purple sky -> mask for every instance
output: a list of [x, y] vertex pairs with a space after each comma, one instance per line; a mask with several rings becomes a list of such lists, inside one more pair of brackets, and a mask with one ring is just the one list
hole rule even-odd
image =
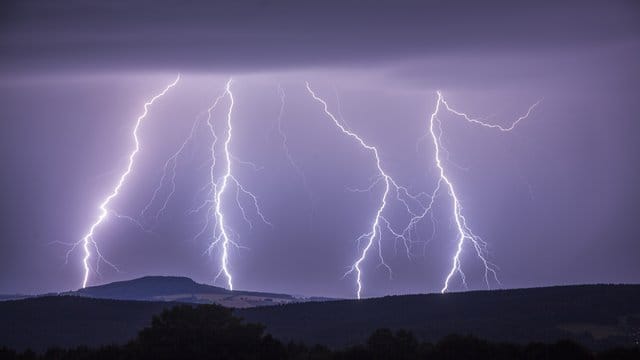
[[[194, 120], [222, 90], [228, 77], [233, 75], [235, 99], [233, 152], [239, 159], [254, 162], [258, 169], [236, 163], [237, 177], [256, 194], [273, 228], [257, 223], [249, 230], [239, 212], [230, 207], [229, 220], [248, 249], [232, 251], [231, 262], [236, 288], [339, 297], [354, 297], [354, 277], [341, 277], [359, 253], [354, 239], [368, 228], [381, 194], [379, 186], [368, 193], [352, 193], [346, 189], [367, 187], [376, 167], [370, 155], [338, 131], [303, 87], [308, 80], [337, 113], [338, 104], [349, 127], [379, 149], [386, 171], [414, 191], [431, 191], [437, 180], [432, 143], [422, 142], [439, 88], [454, 107], [495, 123], [507, 124], [542, 97], [542, 104], [512, 133], [501, 133], [468, 124], [455, 116], [443, 115], [443, 144], [450, 153], [444, 164], [456, 187], [469, 224], [489, 245], [489, 258], [497, 265], [504, 288], [564, 284], [640, 281], [640, 242], [636, 235], [640, 195], [638, 98], [640, 94], [640, 7], [633, 1], [571, 1], [545, 4], [492, 1], [488, 3], [464, 2], [327, 1], [219, 1], [213, 5], [200, 1], [93, 2], [67, 1], [25, 1], [3, 4], [0, 13], [0, 162], [0, 293], [35, 293], [78, 288], [82, 280], [81, 251], [74, 252], [65, 265], [66, 247], [51, 242], [76, 242], [98, 214], [98, 202], [109, 193], [123, 168], [132, 145], [130, 130], [144, 103], [181, 73], [182, 81], [153, 106], [139, 133], [143, 148], [113, 210], [137, 218], [162, 174], [162, 165], [188, 134]], [[202, 226], [204, 214], [188, 216], [185, 212], [206, 198], [196, 192], [206, 183], [208, 138], [203, 127], [177, 167], [176, 194], [150, 235], [124, 221], [109, 217], [96, 236], [104, 255], [122, 270], [118, 273], [103, 265], [101, 276], [92, 275], [90, 285], [154, 274], [183, 275], [211, 284], [219, 266], [218, 256], [202, 255], [210, 238], [192, 239]], [[436, 236], [409, 261], [391, 237], [383, 238], [384, 253], [395, 274], [391, 280], [374, 255], [365, 263], [364, 296], [438, 291], [449, 269], [456, 241], [449, 203], [444, 192], [436, 203]], [[288, 163], [276, 128], [279, 109], [278, 83], [287, 95], [282, 123], [293, 159], [305, 175], [312, 202], [294, 168]], [[484, 288], [480, 264], [467, 247], [462, 260], [471, 290]], [[417, 240], [429, 240], [432, 230], [428, 221], [420, 226]], [[388, 215], [401, 223], [402, 213], [394, 207]], [[463, 290], [459, 278], [453, 279], [451, 290]], [[224, 113], [217, 111], [214, 118], [222, 122]]]

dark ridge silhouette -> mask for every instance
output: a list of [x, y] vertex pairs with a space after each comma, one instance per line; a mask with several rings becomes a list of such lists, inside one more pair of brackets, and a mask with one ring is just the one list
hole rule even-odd
[[126, 300], [149, 300], [158, 296], [191, 293], [216, 294], [231, 294], [231, 291], [218, 287], [196, 283], [192, 279], [185, 277], [159, 276], [149, 276], [130, 280], [114, 282], [104, 285], [92, 286], [78, 290], [72, 293], [79, 295], [97, 298], [102, 298]]
[[0, 294], [0, 301], [10, 300], [14, 300], [26, 298], [30, 297], [29, 295], [13, 294]]
[[[290, 304], [234, 310], [234, 315], [244, 318], [247, 322], [263, 324], [267, 333], [280, 341], [322, 345], [331, 348], [340, 348], [362, 344], [374, 330], [381, 328], [410, 331], [419, 341], [436, 342], [450, 334], [469, 334], [489, 341], [522, 344], [533, 342], [552, 343], [566, 338], [594, 350], [622, 346], [632, 346], [640, 341], [640, 285], [590, 285], [443, 294], [394, 296], [361, 300], [347, 300]], [[95, 346], [126, 342], [147, 325], [150, 317], [175, 304], [170, 302], [119, 301], [71, 296], [57, 296], [0, 302], [0, 345], [19, 350], [30, 348], [41, 351], [53, 346], [73, 347], [83, 345]]]
[[451, 333], [471, 334], [493, 341], [505, 341], [521, 343], [533, 341], [551, 342], [568, 337], [592, 348], [603, 348], [636, 344], [640, 339], [640, 285], [581, 285], [538, 288], [421, 295], [391, 296], [373, 299], [294, 304], [274, 307], [236, 310], [236, 314], [250, 321], [265, 324], [269, 333], [284, 341], [299, 341], [339, 347], [361, 343], [375, 328], [403, 329], [411, 331], [421, 340], [435, 341]]
[[186, 294], [214, 294], [234, 296], [250, 296], [276, 298], [291, 300], [295, 300], [294, 296], [284, 294], [244, 291], [232, 291], [219, 287], [198, 283], [187, 277], [165, 276], [148, 276], [130, 280], [114, 282], [108, 284], [84, 288], [70, 293], [85, 296], [97, 298], [102, 298], [126, 300], [155, 300], [159, 297]]
[[140, 278], [84, 288], [76, 291], [65, 292], [59, 295], [72, 295], [95, 298], [122, 300], [163, 301], [170, 301], [187, 303], [208, 304], [214, 303], [228, 307], [237, 308], [244, 308], [296, 302], [313, 301], [321, 301], [326, 299], [318, 298], [301, 298], [286, 294], [279, 294], [275, 293], [229, 290], [219, 287], [197, 283], [188, 277], [165, 276], [149, 276]]

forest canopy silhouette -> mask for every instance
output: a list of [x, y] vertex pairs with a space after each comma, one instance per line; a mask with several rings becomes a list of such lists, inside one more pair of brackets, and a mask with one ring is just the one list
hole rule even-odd
[[0, 358], [5, 359], [214, 359], [399, 359], [583, 359], [640, 359], [640, 348], [619, 348], [595, 353], [572, 341], [561, 341], [549, 344], [537, 343], [522, 345], [489, 342], [472, 336], [450, 335], [435, 343], [419, 341], [411, 332], [400, 330], [396, 332], [386, 329], [380, 329], [373, 332], [365, 343], [341, 349], [331, 349], [325, 346], [296, 343], [285, 344], [266, 333], [263, 325], [246, 322], [232, 314], [234, 310], [217, 305], [177, 305], [153, 317], [151, 326], [141, 330], [135, 339], [124, 345], [113, 345], [93, 349], [85, 347], [70, 349], [53, 348], [40, 355], [29, 350], [20, 353], [4, 348], [0, 350]]

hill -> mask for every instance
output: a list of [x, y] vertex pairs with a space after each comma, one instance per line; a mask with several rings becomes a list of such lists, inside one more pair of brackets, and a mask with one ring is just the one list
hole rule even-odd
[[[375, 329], [382, 328], [411, 330], [420, 340], [436, 341], [449, 334], [471, 334], [487, 340], [523, 343], [533, 341], [552, 342], [561, 339], [571, 339], [595, 349], [638, 344], [640, 337], [640, 285], [590, 285], [443, 294], [392, 296], [382, 298], [285, 304], [277, 306], [237, 309], [233, 312], [247, 321], [265, 324], [267, 332], [284, 341], [301, 341], [310, 344], [318, 343], [334, 347], [362, 343]], [[125, 342], [150, 323], [151, 316], [176, 303], [168, 302], [120, 301], [69, 296], [55, 296], [0, 302], [0, 345], [18, 349], [29, 347], [40, 350], [53, 346], [94, 345]]]
[[154, 301], [172, 301], [190, 303], [214, 303], [233, 308], [242, 308], [287, 303], [308, 300], [285, 294], [268, 293], [245, 291], [232, 291], [219, 287], [197, 283], [186, 277], [160, 276], [148, 276], [131, 280], [115, 282], [103, 285], [89, 287], [75, 291], [61, 294], [104, 299]]
[[421, 295], [392, 296], [374, 299], [295, 304], [274, 307], [239, 310], [235, 312], [248, 321], [266, 324], [268, 332], [280, 339], [324, 344], [331, 346], [342, 346], [360, 343], [376, 328], [401, 329], [412, 331], [420, 340], [435, 341], [449, 334], [471, 334], [487, 340], [522, 343], [534, 341], [550, 342], [565, 338], [572, 339], [592, 348], [600, 348], [637, 345], [640, 340], [640, 285], [585, 285], [538, 288]]

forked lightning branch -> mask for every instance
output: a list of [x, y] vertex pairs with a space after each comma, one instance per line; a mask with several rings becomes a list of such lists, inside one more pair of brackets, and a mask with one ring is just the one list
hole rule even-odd
[[[449, 199], [450, 217], [455, 226], [455, 251], [450, 257], [450, 266], [440, 292], [447, 292], [455, 277], [466, 289], [467, 283], [461, 260], [462, 253], [468, 248], [483, 264], [483, 277], [487, 287], [500, 284], [496, 266], [489, 259], [486, 242], [473, 231], [465, 214], [455, 186], [448, 175], [443, 159], [441, 112], [447, 111], [470, 124], [501, 132], [512, 132], [523, 120], [527, 119], [539, 103], [532, 104], [525, 114], [519, 117], [508, 126], [487, 123], [455, 109], [449, 104], [440, 91], [436, 93], [436, 102], [426, 124], [426, 133], [432, 144], [432, 164], [436, 170], [437, 181], [432, 191], [413, 193], [388, 173], [380, 155], [380, 150], [343, 124], [332, 112], [327, 102], [306, 82], [306, 89], [318, 108], [322, 113], [336, 129], [338, 135], [350, 138], [356, 146], [371, 156], [371, 166], [377, 174], [368, 188], [362, 191], [379, 191], [378, 206], [372, 210], [370, 224], [357, 239], [357, 255], [345, 275], [355, 277], [355, 294], [358, 299], [364, 295], [366, 282], [365, 261], [372, 256], [392, 275], [392, 269], [385, 260], [382, 241], [386, 237], [404, 246], [407, 257], [411, 256], [411, 245], [425, 241], [415, 238], [415, 227], [428, 217], [433, 221], [435, 197], [443, 195]], [[239, 266], [231, 257], [231, 250], [244, 248], [227, 215], [228, 207], [237, 207], [248, 227], [253, 227], [252, 217], [270, 226], [270, 222], [261, 209], [258, 196], [244, 185], [234, 172], [234, 162], [240, 162], [233, 154], [234, 143], [243, 141], [234, 137], [234, 109], [238, 106], [232, 90], [233, 82], [230, 78], [206, 111], [207, 119], [196, 119], [187, 138], [164, 164], [162, 176], [149, 201], [141, 212], [141, 217], [150, 216], [155, 222], [159, 221], [176, 189], [176, 164], [182, 157], [187, 145], [194, 140], [196, 134], [202, 127], [209, 134], [209, 175], [200, 194], [205, 194], [202, 204], [190, 213], [205, 213], [204, 225], [196, 237], [208, 234], [211, 240], [204, 252], [210, 254], [217, 252], [219, 256], [215, 279], [223, 277], [229, 290], [234, 288], [233, 269]], [[178, 85], [180, 75], [144, 104], [142, 113], [135, 121], [131, 132], [132, 146], [126, 166], [112, 189], [99, 204], [97, 217], [80, 240], [71, 244], [67, 256], [78, 247], [83, 249], [82, 265], [84, 269], [82, 287], [86, 287], [93, 272], [97, 272], [101, 261], [117, 269], [114, 264], [102, 255], [96, 233], [110, 215], [139, 222], [133, 218], [119, 214], [110, 208], [111, 203], [119, 194], [131, 173], [135, 170], [136, 158], [141, 148], [140, 126], [148, 121], [150, 107]], [[281, 102], [278, 118], [278, 131], [283, 140], [283, 148], [288, 159], [304, 183], [305, 189], [309, 191], [305, 176], [295, 162], [287, 146], [287, 138], [282, 126], [282, 116], [284, 109], [284, 91], [278, 84], [278, 92]], [[405, 213], [407, 221], [400, 224], [390, 222], [389, 205], [395, 201]], [[227, 106], [221, 123], [217, 126], [212, 112], [223, 103]], [[245, 206], [246, 202], [251, 205], [253, 216]], [[216, 131], [221, 125], [224, 130], [220, 136]]]

